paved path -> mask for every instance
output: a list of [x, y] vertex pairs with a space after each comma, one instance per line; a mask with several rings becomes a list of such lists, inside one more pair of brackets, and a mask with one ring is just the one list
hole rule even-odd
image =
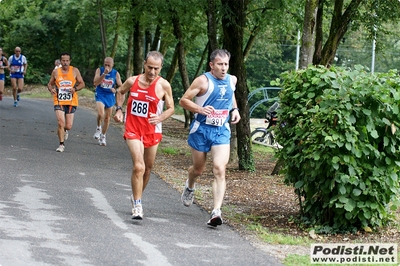
[[92, 138], [96, 125], [93, 111], [83, 108], [78, 108], [73, 127], [66, 142], [66, 150], [62, 153], [54, 152], [58, 145], [56, 133], [57, 124], [51, 101], [22, 98], [18, 108], [14, 108], [11, 97], [4, 97], [0, 104], [0, 266], [35, 265], [219, 265], [282, 265], [267, 253], [255, 247], [228, 226], [224, 225], [212, 229], [206, 226], [209, 215], [196, 205], [186, 208], [180, 201], [180, 194], [157, 176], [153, 175], [143, 197], [144, 217], [142, 221], [131, 220], [130, 187], [131, 159], [119, 129], [111, 127], [107, 135], [107, 147], [102, 147]]

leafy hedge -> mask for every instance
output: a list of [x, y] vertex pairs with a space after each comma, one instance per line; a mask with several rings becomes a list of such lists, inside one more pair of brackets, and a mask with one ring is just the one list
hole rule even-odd
[[283, 88], [280, 95], [281, 107], [279, 111], [280, 119], [286, 124], [277, 130], [277, 140], [284, 147], [277, 155], [284, 165], [283, 169], [287, 183], [293, 185], [298, 196], [303, 222], [313, 226], [320, 232], [339, 232], [378, 227], [387, 224], [393, 217], [394, 211], [399, 207], [400, 187], [400, 158], [399, 154], [400, 136], [400, 116], [399, 112], [400, 94], [400, 79], [395, 71], [387, 73], [371, 74], [358, 65], [352, 71], [334, 67], [328, 68], [311, 66], [307, 69], [294, 72], [285, 72], [282, 76], [282, 81], [278, 79], [274, 84]]

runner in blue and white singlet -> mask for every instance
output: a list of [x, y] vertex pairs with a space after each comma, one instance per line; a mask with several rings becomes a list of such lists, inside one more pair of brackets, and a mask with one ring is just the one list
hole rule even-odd
[[188, 169], [188, 177], [181, 198], [184, 205], [188, 207], [193, 203], [195, 181], [204, 171], [206, 163], [207, 153], [211, 152], [213, 163], [214, 182], [212, 191], [214, 198], [213, 210], [210, 219], [206, 224], [214, 227], [222, 224], [221, 206], [223, 201], [226, 187], [225, 173], [230, 153], [230, 142], [231, 134], [229, 120], [231, 115], [231, 123], [235, 124], [239, 122], [240, 116], [234, 92], [237, 80], [236, 76], [228, 74], [230, 54], [227, 50], [217, 49], [211, 53], [209, 65], [212, 70], [196, 78], [182, 97], [179, 103], [185, 109], [195, 114], [195, 118], [192, 122], [188, 138], [188, 143], [191, 148], [193, 165]]
[[15, 47], [15, 51], [14, 49], [15, 54], [11, 56], [10, 56], [8, 61], [9, 63], [10, 77], [12, 89], [13, 89], [14, 107], [18, 107], [18, 102], [20, 99], [20, 93], [22, 92], [24, 85], [24, 79], [27, 69], [27, 60], [25, 56], [21, 54], [21, 48], [19, 47]]

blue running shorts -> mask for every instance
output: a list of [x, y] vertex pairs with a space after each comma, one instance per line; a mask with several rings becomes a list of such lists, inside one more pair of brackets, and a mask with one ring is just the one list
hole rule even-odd
[[3, 80], [4, 82], [5, 78], [5, 74], [3, 73], [1, 74], [0, 75], [0, 80]]
[[22, 73], [10, 73], [10, 78], [22, 79], [21, 78], [23, 79], [24, 78], [24, 74]]
[[104, 104], [105, 108], [110, 108], [114, 106], [116, 102], [115, 97], [116, 96], [112, 93], [100, 93], [96, 91], [95, 96], [95, 98], [96, 102], [100, 102]]
[[189, 146], [198, 151], [203, 152], [209, 152], [212, 146], [227, 144], [230, 144], [231, 132], [229, 123], [225, 123], [223, 126], [217, 127], [219, 126], [214, 126], [203, 124], [195, 120], [191, 124], [188, 138], [188, 142]]

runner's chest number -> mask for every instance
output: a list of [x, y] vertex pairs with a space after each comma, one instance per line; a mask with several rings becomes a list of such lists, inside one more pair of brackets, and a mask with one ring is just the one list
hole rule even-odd
[[72, 99], [72, 94], [70, 90], [71, 89], [66, 89], [60, 88], [58, 94], [58, 100], [61, 101], [68, 101]]
[[131, 113], [132, 114], [136, 116], [144, 117], [148, 117], [149, 107], [149, 102], [140, 101], [136, 100], [134, 100], [133, 102], [132, 100]]
[[225, 109], [221, 109], [223, 110], [214, 110], [214, 112], [206, 117], [206, 124], [214, 126], [223, 126], [226, 120], [229, 115], [229, 111]]

